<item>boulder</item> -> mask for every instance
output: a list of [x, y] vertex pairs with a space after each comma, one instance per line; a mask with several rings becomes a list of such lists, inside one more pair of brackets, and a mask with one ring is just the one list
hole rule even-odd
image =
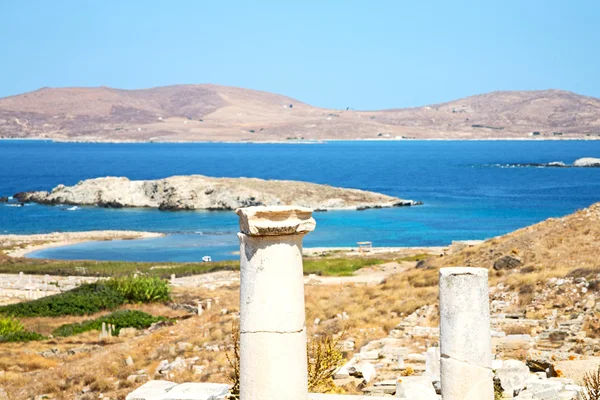
[[128, 395], [126, 396], [126, 400], [158, 400], [163, 398], [162, 396], [170, 389], [177, 385], [177, 383], [159, 380], [153, 380], [146, 383], [138, 388]]
[[499, 380], [504, 392], [510, 396], [517, 396], [523, 388], [530, 374], [529, 368], [523, 362], [516, 360], [505, 360], [500, 369], [496, 370], [495, 375]]
[[376, 376], [376, 373], [374, 365], [368, 362], [360, 362], [353, 365], [348, 368], [348, 372], [350, 376], [357, 378], [362, 378], [365, 383], [367, 383]]
[[503, 269], [509, 270], [514, 269], [522, 265], [520, 258], [513, 256], [507, 255], [497, 259], [494, 263], [493, 268], [496, 270], [505, 270]]
[[148, 382], [129, 394], [125, 400], [221, 400], [226, 398], [229, 393], [229, 385], [212, 383], [186, 383], [178, 384], [171, 382], [157, 380]]
[[402, 377], [397, 381], [395, 397], [397, 398], [411, 400], [436, 400], [439, 398], [431, 381], [428, 377], [420, 376], [410, 376], [408, 377]]
[[589, 157], [585, 158], [581, 158], [575, 161], [573, 164], [574, 167], [600, 167], [600, 158], [594, 158]]

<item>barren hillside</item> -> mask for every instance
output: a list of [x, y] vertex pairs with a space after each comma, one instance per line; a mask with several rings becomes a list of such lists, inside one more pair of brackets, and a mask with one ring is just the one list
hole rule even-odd
[[497, 92], [470, 97], [446, 103], [416, 108], [370, 111], [337, 110], [314, 107], [285, 96], [253, 90], [207, 84], [199, 85], [180, 85], [137, 90], [123, 90], [104, 87], [94, 88], [43, 88], [32, 92], [0, 99], [0, 137], [42, 137], [67, 140], [108, 141], [150, 140], [158, 141], [246, 140], [251, 141], [301, 139], [436, 138], [482, 138], [529, 137], [534, 132], [539, 132], [539, 137], [568, 138], [600, 136], [600, 100], [560, 90]]
[[599, 266], [598, 259], [598, 245], [600, 241], [600, 203], [596, 203], [590, 207], [561, 218], [552, 218], [537, 224], [515, 231], [504, 236], [488, 240], [479, 245], [465, 249], [453, 254], [437, 259], [432, 262], [435, 266], [454, 266], [461, 265], [488, 268], [499, 270], [519, 269], [524, 272], [531, 272], [532, 269], [540, 272], [549, 271], [570, 271], [575, 268], [583, 270], [597, 270]]

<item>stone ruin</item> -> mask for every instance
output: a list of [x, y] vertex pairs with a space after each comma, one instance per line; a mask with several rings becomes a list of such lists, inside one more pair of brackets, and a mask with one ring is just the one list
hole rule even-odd
[[[278, 206], [274, 207], [251, 207], [237, 210], [240, 220], [240, 248], [241, 270], [240, 293], [240, 400], [347, 400], [396, 398], [410, 400], [495, 400], [494, 385], [499, 383], [504, 391], [504, 398], [543, 400], [574, 399], [581, 389], [568, 380], [557, 378], [546, 378], [546, 373], [532, 374], [524, 362], [513, 360], [494, 360], [492, 353], [493, 332], [491, 328], [488, 269], [466, 267], [444, 268], [440, 270], [439, 290], [439, 328], [419, 326], [419, 321], [428, 314], [438, 311], [434, 306], [428, 306], [407, 317], [387, 338], [372, 342], [336, 372], [334, 379], [344, 379], [357, 374], [367, 382], [376, 374], [376, 363], [389, 358], [395, 365], [395, 370], [404, 369], [406, 363], [422, 363], [421, 376], [406, 376], [376, 383], [372, 394], [381, 396], [356, 396], [307, 393], [307, 359], [302, 256], [302, 238], [316, 226], [310, 208]], [[227, 398], [229, 385], [208, 383], [177, 383], [155, 380], [146, 383], [128, 395], [127, 400], [214, 400]], [[407, 335], [421, 336], [439, 341], [440, 347], [430, 347], [422, 354], [410, 354], [397, 344], [398, 338]], [[212, 305], [208, 303], [198, 305], [198, 313]], [[523, 335], [512, 335], [514, 343], [524, 339]], [[353, 348], [354, 343], [341, 343]]]

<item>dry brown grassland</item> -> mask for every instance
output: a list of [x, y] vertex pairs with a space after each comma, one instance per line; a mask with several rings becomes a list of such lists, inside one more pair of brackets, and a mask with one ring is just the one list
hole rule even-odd
[[[368, 341], [385, 337], [405, 317], [423, 305], [437, 304], [438, 268], [462, 265], [489, 268], [491, 286], [504, 285], [504, 290], [520, 294], [513, 311], [522, 312], [550, 278], [585, 277], [592, 283], [600, 273], [600, 263], [597, 258], [600, 240], [600, 205], [595, 205], [565, 218], [549, 220], [454, 254], [432, 257], [388, 278], [379, 285], [340, 284], [336, 285], [307, 285], [305, 290], [307, 331], [310, 337], [317, 335], [344, 335], [355, 338], [357, 352]], [[199, 357], [196, 365], [206, 366], [198, 375], [190, 369], [165, 377], [176, 382], [192, 381], [229, 382], [230, 367], [225, 354], [232, 349], [231, 332], [236, 323], [239, 309], [239, 284], [211, 290], [196, 288], [175, 288], [173, 302], [195, 305], [198, 300], [219, 297], [219, 303], [199, 316], [189, 314], [176, 323], [133, 338], [114, 338], [108, 341], [99, 341], [97, 331], [67, 338], [56, 338], [40, 342], [0, 344], [0, 384], [12, 399], [24, 399], [34, 395], [48, 394], [58, 399], [88, 398], [97, 398], [103, 392], [104, 398], [121, 399], [134, 388], [143, 383], [126, 379], [142, 369], [152, 377], [159, 362], [165, 359]], [[23, 319], [24, 325], [46, 334], [60, 324], [81, 321], [84, 317], [67, 317], [59, 319], [41, 318]], [[157, 315], [180, 317], [185, 316], [185, 311], [176, 311], [165, 305], [141, 305], [132, 307]], [[494, 261], [505, 255], [517, 256], [523, 263], [516, 269], [496, 271], [493, 267]], [[591, 321], [586, 328], [591, 338], [597, 332], [600, 322]], [[542, 319], [551, 308], [535, 311], [539, 314], [527, 316]], [[348, 321], [335, 317], [343, 311], [349, 315]], [[125, 361], [130, 355], [135, 364], [129, 367]], [[571, 300], [566, 296], [562, 300], [566, 308]], [[54, 356], [47, 356], [48, 349], [56, 349]], [[596, 283], [591, 289], [598, 293], [600, 284]], [[434, 327], [437, 323], [434, 317], [428, 324]], [[517, 327], [509, 333], [523, 333]], [[321, 324], [314, 325], [315, 318], [320, 318]], [[181, 342], [192, 344], [182, 347]]]

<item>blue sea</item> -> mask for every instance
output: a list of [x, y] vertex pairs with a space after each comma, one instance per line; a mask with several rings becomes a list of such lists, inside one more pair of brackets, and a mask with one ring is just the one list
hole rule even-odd
[[[450, 244], [453, 240], [484, 239], [503, 234], [551, 217], [566, 215], [600, 200], [600, 169], [568, 168], [514, 168], [508, 164], [521, 163], [571, 162], [580, 157], [600, 157], [600, 141], [376, 141], [330, 142], [319, 144], [253, 144], [249, 143], [135, 144], [56, 143], [49, 141], [16, 141], [0, 140], [0, 196], [10, 196], [19, 191], [48, 190], [59, 184], [72, 185], [81, 180], [102, 176], [125, 176], [131, 179], [156, 179], [174, 175], [201, 174], [210, 176], [300, 180], [379, 192], [403, 198], [424, 201], [423, 206], [359, 211], [335, 211], [316, 213], [317, 229], [305, 237], [305, 247], [354, 246], [357, 241], [372, 241], [374, 246], [434, 246]], [[237, 217], [234, 212], [166, 212], [144, 209], [103, 209], [99, 208], [31, 205], [16, 207], [0, 204], [0, 234], [15, 234], [114, 229], [166, 232], [164, 238], [130, 241], [94, 242], [36, 252], [32, 256], [43, 258], [153, 261], [198, 261], [207, 254], [216, 260], [237, 258]]]

